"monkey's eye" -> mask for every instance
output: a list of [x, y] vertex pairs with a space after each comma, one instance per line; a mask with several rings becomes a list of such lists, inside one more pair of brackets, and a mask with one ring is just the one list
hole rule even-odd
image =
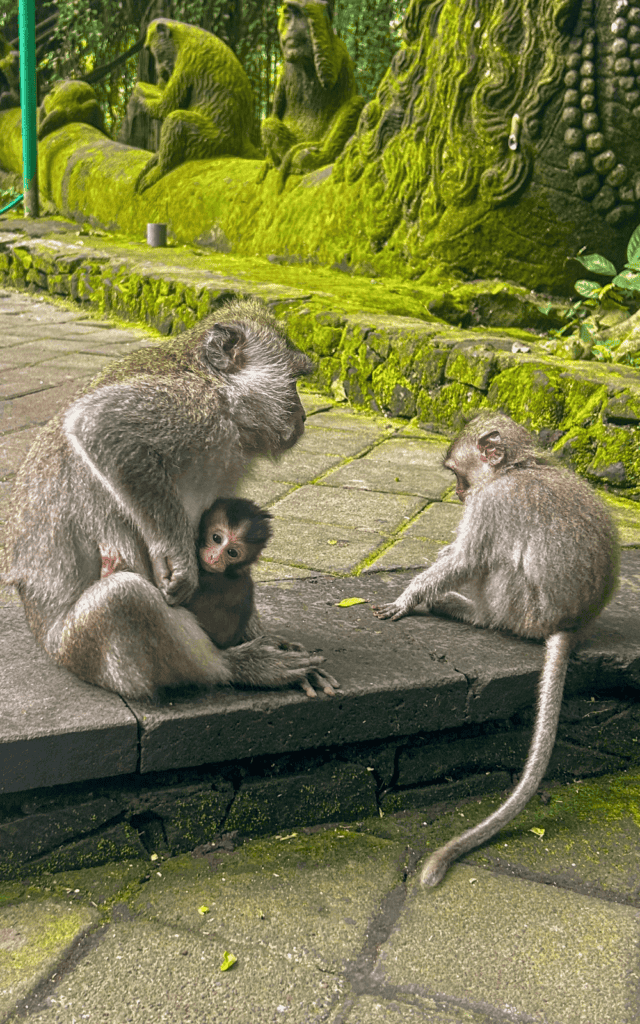
[[212, 538], [213, 543], [218, 544], [222, 543], [222, 537], [218, 534], [214, 533], [213, 535], [212, 533]]
[[237, 550], [235, 549], [229, 548], [227, 551], [228, 555], [232, 558], [237, 558], [239, 554]]

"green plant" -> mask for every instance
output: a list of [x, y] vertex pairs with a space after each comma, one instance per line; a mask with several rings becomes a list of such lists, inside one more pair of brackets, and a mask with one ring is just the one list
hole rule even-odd
[[[605, 284], [589, 279], [579, 279], [574, 286], [576, 291], [582, 298], [570, 308], [577, 314], [568, 327], [584, 320], [589, 314], [589, 307], [598, 309], [604, 313], [612, 309], [628, 309], [629, 305], [638, 300], [640, 291], [640, 224], [631, 235], [627, 248], [627, 260], [624, 268], [619, 274], [613, 263], [600, 254], [582, 255], [584, 248], [574, 258], [586, 269], [602, 276], [613, 278]], [[607, 344], [606, 340], [601, 339], [598, 345], [593, 345], [592, 355], [601, 361], [611, 361], [613, 348], [620, 344], [619, 339]], [[582, 341], [593, 341], [594, 337], [593, 327], [581, 322], [580, 335]]]

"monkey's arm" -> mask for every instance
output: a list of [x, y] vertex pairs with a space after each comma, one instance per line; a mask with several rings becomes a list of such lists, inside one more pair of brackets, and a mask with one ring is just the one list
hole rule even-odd
[[[138, 530], [148, 549], [156, 584], [169, 604], [180, 604], [189, 599], [197, 584], [198, 574], [193, 532], [167, 468], [176, 459], [175, 438], [186, 430], [176, 420], [179, 416], [169, 394], [137, 384], [135, 388], [123, 384], [107, 386], [84, 396], [72, 405], [65, 416], [63, 426], [68, 442], [79, 461], [119, 509], [124, 519]], [[162, 422], [172, 424], [165, 434], [158, 427]]]
[[374, 614], [381, 619], [391, 619], [395, 621], [409, 614], [413, 608], [423, 602], [428, 609], [432, 607], [444, 594], [473, 577], [473, 571], [460, 556], [458, 545], [454, 544], [442, 550], [434, 564], [414, 578], [395, 601], [379, 606], [373, 606]]
[[342, 151], [346, 142], [355, 130], [364, 102], [362, 97], [354, 96], [343, 104], [335, 115], [324, 137], [318, 142], [301, 142], [291, 147], [285, 158], [289, 173], [303, 174], [335, 161]]
[[191, 87], [182, 75], [174, 72], [169, 79], [165, 87], [161, 90], [156, 86], [157, 95], [151, 96], [138, 92], [141, 107], [154, 119], [163, 119], [171, 112], [178, 109], [188, 109], [191, 95]]

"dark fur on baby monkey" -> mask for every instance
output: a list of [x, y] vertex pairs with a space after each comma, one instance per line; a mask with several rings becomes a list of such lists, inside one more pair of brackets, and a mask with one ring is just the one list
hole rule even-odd
[[447, 451], [443, 464], [456, 475], [456, 494], [466, 505], [454, 542], [440, 552], [434, 564], [417, 576], [394, 602], [373, 608], [378, 618], [397, 620], [407, 615], [417, 605], [477, 626], [508, 630], [520, 636], [546, 640], [545, 660], [539, 683], [537, 712], [528, 759], [516, 788], [492, 815], [433, 853], [420, 873], [423, 884], [437, 885], [455, 859], [489, 839], [520, 812], [540, 785], [554, 746], [569, 655], [613, 595], [618, 580], [619, 550], [615, 526], [607, 509], [587, 484], [540, 455], [529, 432], [504, 415], [487, 413], [471, 421]]
[[251, 566], [255, 563], [271, 536], [271, 514], [249, 500], [236, 498], [219, 498], [204, 514], [201, 521], [198, 545], [199, 574], [198, 587], [185, 607], [194, 614], [200, 626], [219, 648], [223, 649], [253, 638], [261, 632], [254, 605], [254, 587], [251, 575]]

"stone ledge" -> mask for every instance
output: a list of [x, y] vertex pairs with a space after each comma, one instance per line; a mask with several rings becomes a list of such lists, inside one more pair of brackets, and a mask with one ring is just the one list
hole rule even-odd
[[[6, 608], [0, 690], [3, 706], [0, 764], [0, 878], [100, 864], [112, 859], [141, 858], [224, 844], [224, 832], [255, 835], [417, 808], [428, 818], [459, 801], [509, 789], [522, 767], [530, 739], [535, 689], [543, 654], [541, 645], [419, 614], [396, 623], [375, 621], [368, 603], [338, 609], [335, 604], [346, 596], [385, 601], [398, 593], [412, 573], [370, 573], [355, 579], [312, 578], [260, 585], [259, 601], [265, 623], [324, 653], [343, 690], [337, 697], [310, 700], [300, 693], [219, 693], [206, 696], [178, 694], [165, 706], [126, 705], [118, 696], [94, 689], [54, 666], [34, 647], [20, 608]], [[640, 763], [640, 638], [636, 629], [640, 610], [640, 550], [624, 551], [621, 589], [598, 621], [590, 639], [571, 660], [558, 738], [544, 785], [628, 768]]]
[[[333, 749], [368, 740], [396, 744], [404, 737], [507, 719], [533, 702], [543, 654], [541, 645], [433, 617], [416, 615], [396, 623], [376, 621], [367, 602], [346, 608], [335, 607], [344, 596], [384, 601], [399, 593], [412, 573], [368, 573], [356, 579], [309, 578], [259, 586], [259, 604], [265, 625], [323, 653], [343, 690], [334, 698], [307, 699], [301, 692], [220, 692], [204, 695], [176, 693], [169, 704], [126, 703], [118, 696], [91, 687], [54, 665], [37, 649], [27, 629], [21, 608], [5, 608], [2, 626], [3, 656], [0, 678], [3, 710], [0, 738], [0, 792], [8, 793], [104, 777], [231, 763], [242, 759]], [[572, 659], [567, 685], [567, 695], [640, 686], [640, 591], [640, 550], [623, 551], [623, 579], [619, 592], [597, 622], [591, 637]]]

